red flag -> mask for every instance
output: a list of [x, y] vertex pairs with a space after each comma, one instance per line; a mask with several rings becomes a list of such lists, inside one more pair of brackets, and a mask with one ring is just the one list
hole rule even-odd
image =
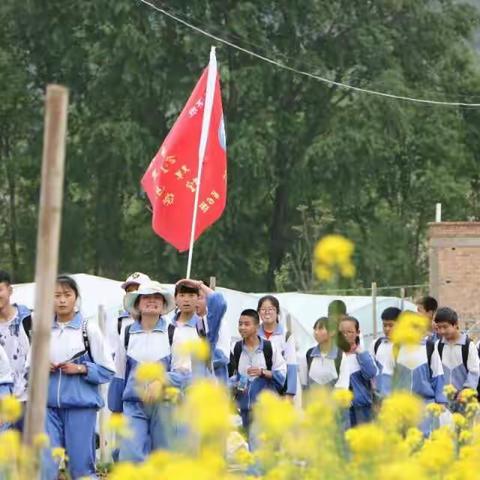
[[[199, 146], [206, 103], [208, 68], [206, 68], [181, 113], [143, 176], [141, 184], [149, 199], [153, 209], [152, 226], [156, 233], [180, 251], [188, 250], [192, 226], [199, 162]], [[220, 84], [215, 61], [215, 73], [213, 99], [210, 121], [204, 128], [208, 128], [208, 133], [200, 182], [195, 231], [195, 240], [222, 215], [226, 202], [226, 181], [227, 177], [226, 162], [226, 145]]]

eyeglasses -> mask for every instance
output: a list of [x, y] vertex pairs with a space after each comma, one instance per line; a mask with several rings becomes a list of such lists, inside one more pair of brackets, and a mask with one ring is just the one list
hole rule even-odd
[[271, 313], [276, 311], [276, 309], [272, 307], [268, 308], [262, 308], [260, 309], [260, 313]]

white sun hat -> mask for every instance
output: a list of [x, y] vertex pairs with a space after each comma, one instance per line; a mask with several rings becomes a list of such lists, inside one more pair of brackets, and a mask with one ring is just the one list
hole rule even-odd
[[140, 272], [135, 272], [128, 276], [126, 280], [122, 283], [121, 288], [125, 290], [128, 286], [133, 284], [140, 285], [141, 285], [147, 282], [150, 282], [151, 280], [149, 276]]
[[164, 299], [164, 307], [162, 312], [162, 316], [172, 311], [175, 307], [174, 297], [167, 288], [158, 282], [151, 280], [140, 285], [139, 289], [136, 291], [127, 293], [124, 298], [124, 307], [126, 311], [136, 318], [140, 315], [136, 307], [134, 306], [139, 296], [144, 295], [156, 294], [158, 293], [162, 295]]

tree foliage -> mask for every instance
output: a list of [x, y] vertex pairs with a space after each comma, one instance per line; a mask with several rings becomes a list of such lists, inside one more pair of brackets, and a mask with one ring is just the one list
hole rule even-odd
[[[480, 218], [479, 109], [426, 106], [341, 89], [270, 65], [229, 47], [218, 45], [217, 55], [221, 71], [229, 157], [229, 198], [224, 216], [195, 245], [194, 276], [216, 275], [220, 284], [246, 290], [316, 288], [311, 272], [311, 248], [317, 236], [334, 231], [347, 235], [356, 242], [357, 286], [375, 281], [385, 285], [424, 282], [426, 272], [425, 232], [436, 202], [442, 202], [446, 221]], [[33, 279], [43, 121], [42, 96], [46, 83], [60, 82], [71, 90], [69, 117], [65, 195], [60, 264], [62, 270], [89, 272], [118, 278], [139, 269], [162, 281], [172, 281], [183, 275], [187, 259], [152, 233], [146, 202], [139, 185], [140, 178], [185, 102], [208, 58], [211, 41], [136, 1], [6, 0], [0, 4], [0, 134], [0, 204], [3, 212], [0, 224], [2, 267], [11, 270], [18, 282]], [[480, 20], [474, 6], [448, 0], [330, 0], [268, 1], [200, 0], [189, 3], [173, 0], [166, 9], [213, 33], [292, 67], [360, 87], [416, 97], [469, 102], [480, 101], [478, 57], [470, 42]]]

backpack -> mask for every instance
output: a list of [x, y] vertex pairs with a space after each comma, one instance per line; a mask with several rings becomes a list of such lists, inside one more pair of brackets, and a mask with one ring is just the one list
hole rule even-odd
[[89, 354], [88, 355], [92, 361], [94, 360], [92, 355], [91, 353], [90, 342], [88, 336], [87, 328], [88, 322], [84, 319], [81, 326], [83, 345], [84, 343], [84, 350], [74, 355], [71, 359], [72, 360], [79, 358], [85, 354]]
[[[238, 372], [238, 367], [243, 347], [243, 341], [238, 341], [235, 345], [230, 359], [229, 368], [229, 376], [231, 376]], [[271, 342], [267, 340], [263, 340], [263, 352], [265, 359], [266, 365], [266, 369], [270, 371], [272, 370], [273, 362], [273, 351]]]
[[[433, 377], [433, 372], [431, 366], [431, 362], [433, 353], [435, 349], [435, 342], [432, 341], [427, 339], [425, 346], [426, 344], [427, 361], [430, 373], [430, 376]], [[376, 339], [374, 346], [374, 355], [375, 357], [377, 353], [380, 345], [381, 345], [383, 337]], [[468, 356], [468, 348], [467, 350], [467, 358]], [[440, 356], [441, 358], [441, 353]]]
[[[307, 372], [307, 377], [308, 377], [314, 357], [311, 356], [311, 354], [315, 348], [316, 347], [313, 347], [306, 351]], [[343, 351], [341, 349], [337, 349], [337, 355], [335, 359], [334, 360], [336, 370], [338, 376], [340, 369], [340, 367], [343, 355]]]
[[[467, 335], [466, 339], [465, 344], [462, 345], [462, 361], [468, 373], [468, 364], [469, 346], [471, 341], [469, 337]], [[439, 341], [438, 346], [438, 351], [440, 358], [441, 360], [442, 358], [443, 352], [445, 344]]]

